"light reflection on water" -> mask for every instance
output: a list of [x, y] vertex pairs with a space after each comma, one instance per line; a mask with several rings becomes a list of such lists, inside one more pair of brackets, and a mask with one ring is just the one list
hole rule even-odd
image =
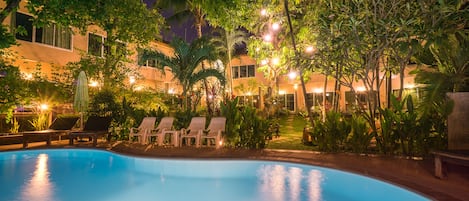
[[321, 184], [323, 181], [324, 180], [322, 172], [318, 170], [310, 170], [309, 172], [307, 181], [309, 189], [309, 196], [308, 196], [310, 201], [318, 201], [322, 200], [322, 196], [321, 198], [322, 193]]
[[[306, 190], [310, 201], [321, 201], [321, 182], [324, 180], [321, 172], [317, 170], [310, 170], [306, 176], [303, 176], [303, 170], [296, 167], [287, 167], [283, 165], [264, 165], [258, 169], [258, 174], [260, 182], [260, 191], [262, 198], [266, 200], [279, 201], [287, 200], [296, 201], [301, 200], [301, 192]], [[308, 182], [307, 189], [302, 189], [302, 182], [304, 179]]]
[[22, 200], [46, 200], [50, 201], [53, 200], [53, 190], [54, 186], [49, 179], [50, 173], [48, 169], [48, 155], [44, 154], [40, 154], [37, 158], [36, 166], [31, 179], [26, 181], [27, 183], [22, 187], [21, 194]]

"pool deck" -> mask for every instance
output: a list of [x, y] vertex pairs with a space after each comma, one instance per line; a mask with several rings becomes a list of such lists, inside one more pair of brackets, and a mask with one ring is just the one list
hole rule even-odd
[[[141, 145], [136, 143], [118, 142], [107, 143], [99, 140], [97, 148], [93, 148], [90, 142], [82, 142], [69, 147], [67, 139], [61, 141], [54, 141], [50, 146], [46, 146], [45, 143], [30, 143], [29, 149], [83, 148], [104, 149], [128, 155], [163, 158], [222, 159], [234, 159], [265, 160], [282, 161], [314, 165], [344, 170], [371, 177], [381, 179], [425, 195], [433, 200], [446, 201], [460, 201], [469, 200], [469, 168], [463, 166], [449, 165], [448, 177], [443, 180], [436, 178], [434, 174], [433, 158], [423, 159], [408, 159], [400, 157], [389, 156], [362, 155], [342, 153], [325, 153], [309, 151], [276, 150], [272, 149], [258, 150], [234, 149], [195, 148], [191, 147], [155, 147], [151, 145]], [[0, 151], [19, 150], [23, 150], [21, 144], [16, 145], [6, 145], [0, 146]]]

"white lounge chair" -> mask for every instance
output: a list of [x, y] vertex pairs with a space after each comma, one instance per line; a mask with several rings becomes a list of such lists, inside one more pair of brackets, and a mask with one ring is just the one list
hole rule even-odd
[[181, 138], [180, 142], [182, 147], [183, 138], [184, 139], [186, 139], [186, 145], [191, 145], [191, 139], [195, 139], [195, 146], [198, 147], [200, 146], [200, 138], [205, 128], [206, 118], [204, 117], [193, 117], [188, 127], [186, 128], [182, 128], [180, 132]]
[[[156, 128], [155, 129], [151, 129], [147, 134], [147, 140], [150, 141], [152, 137], [156, 137], [157, 138], [156, 141], [158, 145], [163, 145], [163, 144], [165, 137], [165, 132], [168, 131], [172, 130], [174, 119], [174, 117], [163, 117]], [[176, 141], [174, 138], [172, 141]]]
[[138, 128], [130, 128], [129, 138], [130, 139], [128, 140], [132, 142], [134, 137], [136, 137], [139, 143], [145, 144], [146, 142], [146, 135], [152, 128], [153, 130], [156, 121], [156, 117], [145, 117], [142, 121]]
[[212, 145], [211, 141], [213, 138], [214, 142], [213, 144], [214, 144], [216, 148], [220, 148], [222, 145], [222, 135], [225, 130], [226, 121], [226, 117], [213, 117], [210, 122], [208, 127], [204, 133], [208, 133], [206, 135], [202, 135], [201, 138], [202, 143], [205, 138], [207, 141], [207, 146], [211, 146]]

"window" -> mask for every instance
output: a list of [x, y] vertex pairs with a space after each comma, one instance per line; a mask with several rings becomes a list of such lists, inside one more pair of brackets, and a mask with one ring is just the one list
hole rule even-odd
[[55, 24], [53, 24], [40, 28], [36, 28], [36, 34], [35, 41], [39, 43], [47, 44], [53, 46], [62, 48], [67, 49], [71, 49], [71, 31], [69, 28], [65, 28]]
[[16, 37], [17, 39], [26, 41], [33, 42], [33, 21], [32, 23], [33, 17], [28, 15], [16, 12], [15, 18], [12, 20], [15, 20], [15, 23], [14, 23], [16, 28], [21, 27], [25, 29], [25, 32], [20, 32], [16, 33]]
[[239, 101], [239, 104], [242, 105], [249, 105], [258, 108], [260, 108], [260, 104], [259, 96], [257, 95], [246, 96], [248, 95], [244, 96], [237, 96]]
[[242, 78], [247, 77], [247, 67], [245, 66], [240, 66], [239, 69], [240, 69], [239, 72], [239, 77]]
[[238, 66], [234, 66], [233, 68], [232, 66], [232, 78], [238, 78], [239, 76], [239, 67]]
[[295, 99], [294, 94], [286, 94], [286, 109], [290, 111], [294, 111], [295, 109]]
[[232, 69], [232, 76], [234, 79], [238, 78], [255, 77], [255, 65], [245, 65], [241, 66], [233, 66]]
[[248, 73], [248, 77], [255, 77], [255, 66], [254, 65], [250, 65], [247, 67]]
[[352, 112], [359, 107], [367, 108], [367, 102], [368, 96], [367, 98], [369, 92], [358, 92], [355, 97], [355, 95], [356, 94], [351, 91], [347, 91], [346, 93], [345, 91], [346, 110], [348, 112]]
[[71, 29], [54, 24], [48, 25], [44, 27], [33, 27], [33, 22], [32, 24], [33, 17], [28, 15], [16, 12], [14, 17], [12, 19], [16, 27], [21, 27], [26, 31], [17, 33], [16, 36], [17, 39], [31, 42], [40, 43], [56, 47], [67, 49], [71, 49], [71, 40], [72, 36]]
[[[88, 36], [88, 53], [91, 55], [103, 57], [108, 54], [110, 53], [111, 49], [107, 44], [107, 39], [103, 36], [91, 33], [89, 33]], [[120, 42], [116, 42], [116, 52], [119, 56], [121, 54], [125, 55], [127, 54], [126, 50], [126, 46], [124, 43]]]
[[91, 33], [89, 33], [88, 38], [88, 53], [95, 56], [103, 56], [104, 52], [104, 37], [102, 36]]
[[157, 60], [155, 59], [142, 60], [142, 57], [145, 52], [149, 51], [150, 50], [143, 49], [139, 49], [138, 52], [138, 64], [142, 66], [157, 67]]

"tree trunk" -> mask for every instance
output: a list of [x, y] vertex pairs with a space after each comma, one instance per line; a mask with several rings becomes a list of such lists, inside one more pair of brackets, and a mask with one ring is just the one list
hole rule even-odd
[[[303, 91], [303, 95], [306, 108], [311, 126], [314, 126], [314, 118], [311, 111], [311, 106], [309, 102], [307, 100], [307, 93], [304, 79], [303, 74], [303, 69], [298, 69], [301, 83]], [[289, 13], [288, 4], [288, 0], [284, 0], [284, 8], [286, 13], [289, 26], [292, 43], [296, 58], [298, 59], [299, 58], [299, 54], [297, 49], [296, 46], [295, 38], [292, 25], [291, 19]], [[297, 59], [297, 63], [298, 65], [298, 61]]]
[[0, 12], [0, 22], [3, 22], [8, 15], [14, 10], [18, 8], [19, 4], [22, 1], [20, 0], [10, 0], [12, 1], [7, 1], [6, 0], [7, 4], [4, 9]]
[[327, 102], [326, 98], [327, 92], [326, 93], [328, 82], [327, 75], [325, 75], [325, 77], [323, 89], [323, 98], [322, 103], [323, 107], [322, 112], [322, 121], [325, 122], [326, 118], [326, 112], [327, 108], [326, 104]]
[[[203, 17], [202, 13], [200, 9], [199, 9], [195, 12], [196, 24], [196, 29], [198, 38], [201, 38], [202, 36], [202, 25]], [[206, 79], [204, 79], [203, 82], [205, 90], [205, 92], [206, 102], [208, 115], [211, 116], [213, 115], [213, 111], [211, 106], [211, 102], [209, 96], [209, 92], [208, 83]], [[203, 61], [201, 65], [201, 66], [203, 70], [205, 70], [205, 66]]]

